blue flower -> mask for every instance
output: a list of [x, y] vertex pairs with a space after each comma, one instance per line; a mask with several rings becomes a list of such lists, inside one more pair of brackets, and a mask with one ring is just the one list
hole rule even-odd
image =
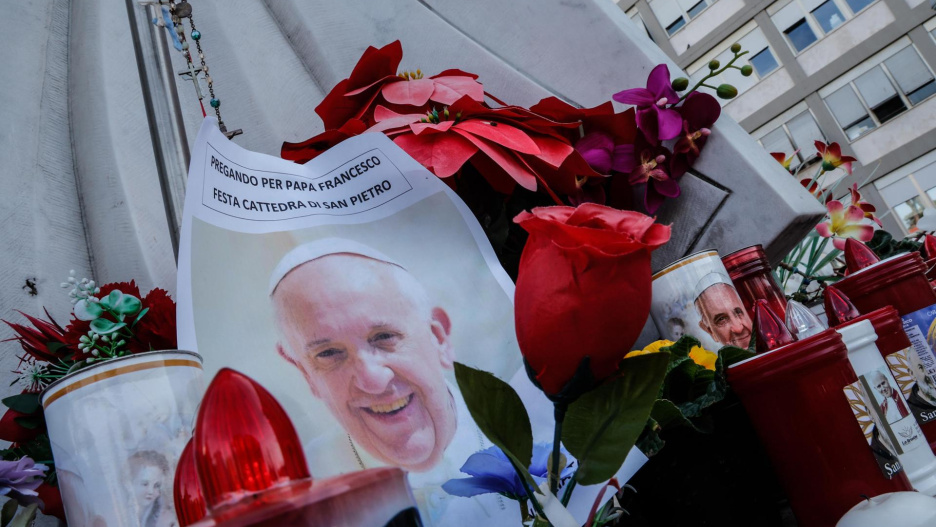
[[[472, 454], [461, 468], [461, 471], [473, 477], [452, 479], [441, 486], [449, 494], [462, 497], [468, 497], [488, 493], [497, 493], [511, 499], [525, 499], [527, 495], [522, 483], [506, 455], [496, 445]], [[534, 446], [529, 472], [538, 485], [546, 480], [548, 461], [552, 451], [551, 444], [541, 443]], [[575, 461], [563, 447], [560, 452], [565, 456], [567, 462], [560, 475], [560, 480], [565, 481], [574, 473]]]

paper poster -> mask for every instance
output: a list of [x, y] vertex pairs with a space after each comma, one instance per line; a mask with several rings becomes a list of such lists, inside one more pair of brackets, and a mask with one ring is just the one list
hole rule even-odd
[[[194, 146], [188, 183], [179, 259], [178, 308], [179, 346], [202, 354], [207, 380], [225, 366], [252, 376], [281, 402], [298, 430], [312, 474], [318, 480], [366, 468], [395, 465], [406, 469], [425, 525], [516, 524], [521, 517], [516, 503], [493, 493], [469, 499], [447, 495], [440, 487], [451, 478], [468, 477], [459, 470], [469, 455], [491, 446], [469, 416], [453, 375], [455, 360], [510, 380], [522, 367], [513, 326], [513, 283], [500, 266], [480, 226], [462, 201], [441, 181], [379, 133], [350, 138], [304, 166], [245, 150], [224, 137], [210, 118], [205, 121]], [[576, 488], [571, 509], [587, 511], [598, 492], [599, 487]], [[552, 417], [552, 408], [537, 401], [527, 406], [534, 421]]]

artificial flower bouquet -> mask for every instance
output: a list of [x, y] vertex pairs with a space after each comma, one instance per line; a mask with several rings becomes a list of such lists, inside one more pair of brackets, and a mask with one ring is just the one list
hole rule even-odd
[[[11, 447], [0, 451], [4, 463], [36, 462], [43, 474], [36, 486], [28, 490], [36, 492], [44, 505], [43, 512], [65, 520], [56, 483], [54, 462], [40, 399], [42, 391], [55, 381], [95, 363], [142, 352], [176, 348], [176, 332], [175, 303], [164, 289], [154, 288], [144, 296], [134, 282], [118, 282], [99, 285], [87, 278], [78, 280], [72, 270], [62, 287], [68, 289], [73, 308], [71, 321], [64, 327], [57, 323], [48, 312], [41, 318], [22, 313], [28, 324], [4, 321], [16, 334], [10, 340], [18, 342], [23, 352], [19, 357], [19, 367], [15, 371], [22, 393], [1, 400], [9, 408], [0, 420], [0, 439], [11, 442]], [[26, 505], [30, 502], [16, 497], [35, 495], [22, 493], [11, 495], [19, 502]], [[0, 493], [9, 488], [0, 481]]]
[[737, 44], [732, 49], [736, 56], [724, 66], [713, 60], [708, 74], [689, 90], [687, 78], [672, 79], [665, 63], [652, 69], [645, 88], [626, 89], [612, 96], [614, 100], [634, 108], [616, 113], [611, 100], [592, 108], [577, 108], [555, 97], [546, 98], [528, 108], [507, 104], [486, 91], [477, 74], [451, 68], [429, 77], [420, 70], [400, 71], [403, 54], [399, 40], [380, 48], [368, 47], [348, 77], [337, 84], [316, 108], [326, 131], [302, 142], [282, 144], [281, 157], [303, 164], [341, 141], [364, 132], [382, 132], [426, 168], [452, 187], [474, 212], [509, 274], [514, 278], [526, 233], [509, 219], [521, 211], [539, 206], [593, 203], [654, 214], [666, 200], [680, 195], [679, 181], [698, 158], [722, 109], [715, 97], [697, 90], [710, 87], [720, 98], [733, 98], [738, 91], [730, 85], [710, 86], [705, 82], [730, 68], [740, 69], [743, 75], [751, 75], [751, 66], [736, 67], [735, 62], [746, 53]]

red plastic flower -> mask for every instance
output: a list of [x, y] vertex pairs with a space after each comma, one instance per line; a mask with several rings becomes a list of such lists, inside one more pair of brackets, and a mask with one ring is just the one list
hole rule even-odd
[[36, 414], [25, 414], [12, 409], [7, 409], [0, 420], [0, 440], [8, 441], [12, 443], [25, 443], [33, 439], [45, 430], [45, 426], [39, 426], [32, 428], [28, 428], [17, 422], [17, 418], [27, 418]]
[[525, 359], [545, 393], [556, 395], [572, 377], [584, 357], [589, 357], [592, 375], [597, 382], [615, 374], [620, 361], [629, 352], [645, 324], [649, 313], [651, 286], [650, 253], [670, 239], [670, 227], [657, 224], [648, 215], [592, 204], [584, 204], [577, 207], [545, 207], [522, 213], [513, 220], [530, 233], [521, 257], [515, 296], [515, 314], [518, 343]]
[[422, 115], [416, 114], [402, 115], [380, 106], [375, 112], [376, 125], [368, 131], [383, 131], [400, 147], [440, 178], [448, 178], [456, 174], [464, 164], [470, 161], [497, 191], [509, 194], [516, 183], [529, 190], [536, 190], [540, 187], [558, 201], [557, 193], [570, 194], [588, 177], [599, 176], [565, 140], [559, 128], [576, 127], [577, 123], [557, 123], [520, 107], [488, 108], [467, 97], [463, 97], [451, 106]]
[[320, 134], [300, 143], [294, 143], [284, 142], [280, 154], [282, 158], [302, 164], [306, 163], [337, 144], [349, 138], [363, 133], [366, 129], [366, 125], [359, 119], [351, 119], [339, 128], [324, 131]]
[[861, 195], [858, 190], [858, 184], [854, 183], [850, 189], [851, 197], [851, 204], [857, 207], [863, 211], [864, 217], [873, 221], [880, 227], [883, 227], [881, 220], [875, 215], [876, 207], [870, 203], [863, 200]]
[[773, 152], [769, 154], [782, 165], [784, 169], [792, 173], [791, 165], [793, 160], [796, 158], [796, 154], [800, 151], [796, 149], [788, 158], [785, 153], [777, 152]]
[[[397, 72], [404, 53], [400, 41], [395, 41], [381, 48], [368, 47], [352, 71], [351, 75], [337, 84], [325, 97], [315, 110], [323, 120], [326, 130], [340, 129], [350, 120], [358, 119], [369, 125], [373, 125], [373, 111], [379, 105], [423, 108], [430, 100], [443, 105], [453, 103], [464, 95], [478, 101], [483, 101], [484, 93], [483, 86], [476, 81], [477, 75], [454, 69], [447, 70], [430, 78], [422, 78], [422, 72]], [[401, 108], [394, 108], [399, 111], [406, 111]]]
[[47, 322], [21, 312], [20, 313], [29, 320], [33, 327], [13, 323], [3, 320], [17, 335], [7, 341], [16, 340], [28, 356], [38, 361], [47, 362], [56, 362], [60, 359], [68, 357], [75, 350], [66, 334], [66, 330], [55, 322], [46, 309]]
[[177, 349], [176, 330], [176, 304], [169, 296], [166, 290], [154, 287], [142, 300], [143, 309], [149, 309], [133, 328], [134, 338], [128, 341], [128, 348], [131, 353], [135, 353], [158, 350]]
[[653, 69], [649, 75], [646, 88], [633, 88], [616, 93], [611, 98], [621, 103], [637, 106], [637, 125], [651, 144], [656, 144], [661, 140], [669, 140], [678, 136], [682, 127], [682, 118], [678, 112], [667, 106], [675, 104], [679, 101], [679, 97], [671, 85], [670, 75], [666, 64], [660, 64]]
[[835, 169], [841, 166], [845, 169], [848, 174], [852, 174], [852, 164], [856, 159], [849, 156], [841, 156], [841, 146], [836, 142], [827, 145], [827, 144], [817, 140], [815, 146], [822, 160], [822, 169], [827, 172]]
[[863, 210], [853, 204], [846, 208], [839, 200], [832, 200], [827, 203], [829, 220], [819, 224], [815, 227], [820, 236], [833, 239], [833, 245], [838, 249], [843, 250], [845, 246], [845, 239], [852, 238], [864, 242], [870, 241], [873, 236], [873, 226], [861, 223], [865, 216]]

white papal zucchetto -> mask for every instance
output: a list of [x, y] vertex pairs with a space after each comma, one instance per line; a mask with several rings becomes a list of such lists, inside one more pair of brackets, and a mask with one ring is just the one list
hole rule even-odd
[[393, 265], [405, 269], [400, 263], [373, 248], [356, 241], [342, 238], [325, 238], [300, 245], [288, 252], [278, 263], [271, 274], [268, 291], [271, 296], [280, 282], [289, 272], [306, 263], [329, 255], [344, 254], [361, 256]]

